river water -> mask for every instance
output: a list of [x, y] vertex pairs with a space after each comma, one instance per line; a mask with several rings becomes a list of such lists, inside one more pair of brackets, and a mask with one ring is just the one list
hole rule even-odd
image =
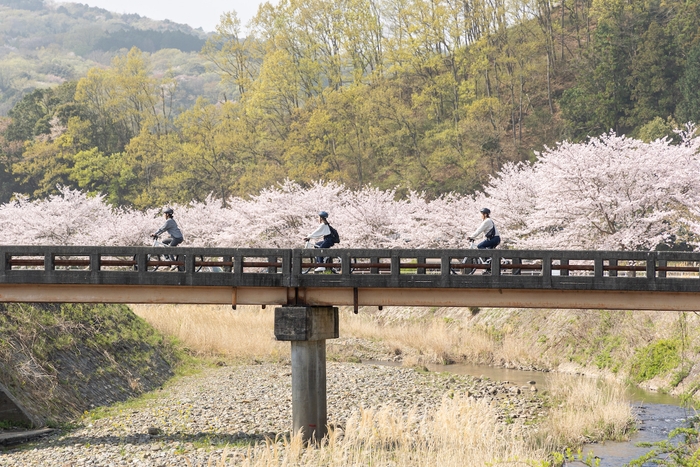
[[[656, 442], [666, 439], [671, 430], [683, 425], [687, 419], [695, 415], [694, 410], [682, 407], [679, 399], [665, 394], [633, 388], [627, 391], [630, 402], [639, 421], [637, 432], [632, 435], [630, 440], [625, 442], [609, 442], [584, 445], [583, 454], [591, 453], [600, 459], [600, 467], [621, 467], [647, 453], [651, 449], [635, 446], [641, 442]], [[451, 365], [428, 365], [429, 371], [442, 372], [488, 378], [495, 381], [508, 381], [519, 386], [527, 386], [530, 381], [535, 381], [537, 386], [541, 390], [554, 383], [559, 375], [552, 373], [535, 372], [465, 364], [455, 364]], [[585, 465], [577, 461], [566, 465], [571, 467]], [[374, 361], [366, 363], [381, 364], [394, 364]], [[644, 467], [656, 465], [648, 462]]]

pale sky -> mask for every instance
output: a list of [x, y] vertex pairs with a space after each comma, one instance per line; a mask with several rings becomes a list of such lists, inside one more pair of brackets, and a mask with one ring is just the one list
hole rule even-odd
[[244, 27], [253, 16], [257, 13], [258, 5], [265, 0], [171, 0], [167, 1], [161, 0], [72, 0], [73, 2], [86, 4], [92, 7], [99, 7], [117, 13], [134, 13], [158, 20], [168, 19], [177, 23], [187, 24], [195, 28], [202, 27], [204, 31], [211, 32], [215, 30], [215, 26], [219, 23], [220, 15], [225, 12], [235, 10]]

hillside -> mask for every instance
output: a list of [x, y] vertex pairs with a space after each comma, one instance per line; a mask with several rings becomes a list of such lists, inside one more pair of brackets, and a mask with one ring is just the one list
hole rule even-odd
[[64, 423], [92, 408], [126, 400], [159, 387], [171, 377], [180, 358], [173, 344], [132, 313], [128, 307], [112, 305], [56, 304], [0, 304], [0, 327], [2, 331], [0, 342], [0, 384], [6, 388], [39, 425]]
[[[154, 50], [179, 39], [165, 35], [185, 32], [166, 22], [146, 30], [142, 19], [112, 15], [102, 10], [50, 11], [64, 19], [87, 14], [99, 28], [76, 23], [69, 29], [56, 28], [53, 38], [38, 49], [13, 32], [13, 45], [5, 46], [11, 94], [3, 100], [16, 102], [0, 125], [0, 203], [11, 199], [15, 192], [42, 199], [65, 186], [105, 195], [111, 204], [147, 208], [175, 202], [185, 204], [215, 198], [225, 205], [232, 196], [248, 196], [288, 179], [308, 186], [320, 180], [338, 182], [353, 190], [370, 185], [404, 198], [417, 191], [432, 199], [449, 193], [470, 194], [483, 188], [502, 167], [536, 160], [543, 149], [565, 140], [580, 141], [612, 131], [648, 141], [667, 136], [677, 142], [676, 130], [700, 119], [700, 31], [700, 1], [596, 2], [592, 0], [480, 3], [465, 11], [458, 3], [417, 1], [398, 5], [390, 1], [346, 0], [338, 4], [319, 0], [265, 5], [254, 19], [254, 32], [244, 38], [236, 13], [224, 14], [217, 30], [205, 42], [200, 55], [173, 49]], [[12, 10], [17, 18], [35, 18], [38, 32], [48, 29], [40, 20], [42, 10]], [[115, 53], [101, 50], [125, 46], [133, 35], [135, 47]], [[24, 58], [7, 48], [21, 46], [35, 58]], [[56, 59], [64, 49], [71, 63]], [[204, 60], [218, 75], [205, 73]], [[86, 59], [100, 64], [86, 70]], [[145, 32], [126, 34], [138, 26]], [[2, 23], [21, 24], [19, 19]]]
[[119, 14], [77, 3], [55, 4], [38, 0], [0, 0], [0, 103], [0, 115], [6, 115], [22, 96], [36, 89], [42, 89], [84, 76], [90, 68], [108, 66], [114, 56], [134, 47], [152, 55], [152, 75], [171, 74], [185, 85], [188, 97], [183, 97], [179, 104], [190, 107], [198, 95], [218, 99], [218, 75], [206, 72], [205, 63], [199, 54], [208, 36], [202, 30], [169, 21], [157, 21], [134, 14]]

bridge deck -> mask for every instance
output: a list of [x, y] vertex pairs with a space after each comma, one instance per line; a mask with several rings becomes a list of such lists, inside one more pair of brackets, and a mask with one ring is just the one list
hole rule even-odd
[[[0, 246], [0, 301], [35, 301], [271, 304], [465, 306], [525, 306], [588, 308], [671, 309], [700, 310], [700, 253], [672, 252], [518, 250], [480, 250], [477, 255], [491, 261], [485, 264], [475, 260], [476, 250], [268, 249], [183, 248], [168, 250], [149, 247], [41, 246]], [[333, 257], [332, 264], [315, 263], [314, 255]], [[314, 274], [313, 268], [327, 266], [334, 273]], [[164, 252], [177, 253], [177, 258], [164, 258]]]

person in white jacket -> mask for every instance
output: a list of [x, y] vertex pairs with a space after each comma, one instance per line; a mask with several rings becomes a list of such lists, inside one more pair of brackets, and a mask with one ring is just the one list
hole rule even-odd
[[[332, 247], [334, 243], [331, 236], [331, 231], [328, 222], [328, 214], [325, 210], [318, 213], [319, 217], [319, 227], [313, 232], [303, 239], [308, 242], [310, 239], [322, 238], [322, 241], [316, 243], [315, 248], [328, 248]], [[316, 263], [322, 263], [325, 259], [321, 257], [316, 257]], [[323, 267], [317, 267], [314, 272], [322, 272], [326, 269]]]
[[477, 245], [477, 249], [492, 249], [499, 245], [501, 240], [500, 235], [493, 221], [490, 217], [490, 209], [486, 208], [482, 208], [480, 211], [483, 220], [481, 224], [473, 234], [469, 238], [470, 242], [474, 240], [483, 233], [485, 235], [486, 239]]

